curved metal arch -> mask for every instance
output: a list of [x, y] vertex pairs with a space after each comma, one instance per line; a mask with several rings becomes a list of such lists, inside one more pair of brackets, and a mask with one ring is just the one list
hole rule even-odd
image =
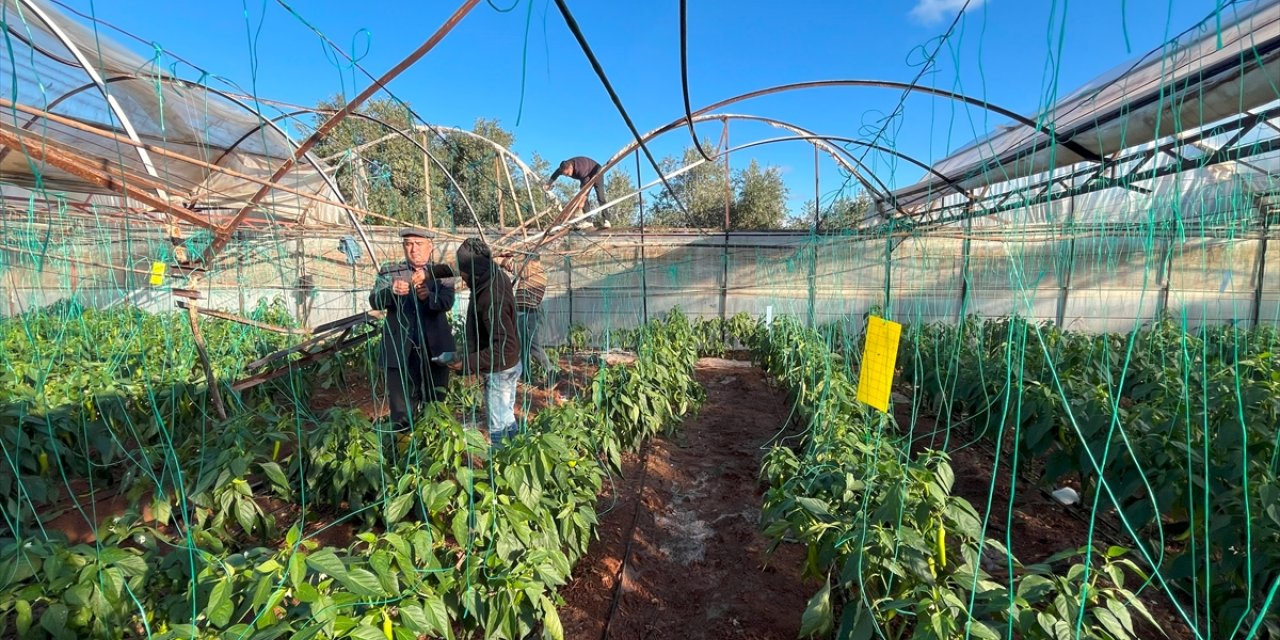
[[[1103, 160], [1091, 151], [1045, 127], [1017, 113], [986, 101], [955, 92], [895, 81], [851, 79], [813, 81], [778, 85], [733, 96], [700, 108], [690, 115], [694, 118], [732, 104], [763, 96], [799, 90], [834, 87], [866, 87], [899, 89], [943, 97], [980, 107], [1009, 118], [1022, 125], [1050, 136], [1059, 144], [1071, 149], [1087, 159], [1097, 161]], [[639, 139], [631, 142], [605, 163], [601, 172], [601, 176], [641, 145], [675, 128], [685, 126], [691, 116], [683, 116], [668, 124], [643, 134]], [[592, 185], [584, 185], [583, 193]]]
[[[148, 175], [160, 181], [160, 176], [156, 170], [149, 153], [141, 145], [141, 140], [128, 116], [113, 95], [107, 90], [107, 86], [102, 77], [67, 34], [38, 6], [31, 0], [19, 0], [20, 3], [40, 19], [60, 42], [66, 47], [79, 64], [81, 69], [102, 93], [112, 113], [117, 117], [130, 140], [138, 145], [135, 150]], [[168, 201], [168, 194], [163, 188], [156, 188], [156, 194], [163, 201]]]
[[[442, 131], [459, 134], [479, 140], [494, 148], [499, 154], [509, 158], [527, 175], [536, 176], [537, 172], [527, 165], [515, 152], [491, 139], [477, 133], [456, 127], [427, 123], [412, 126], [413, 131], [428, 131], [432, 133], [443, 142], [448, 142]], [[351, 116], [378, 123], [392, 132], [380, 138], [354, 146], [351, 150], [361, 150], [381, 143], [398, 135], [410, 141], [415, 141], [413, 137], [406, 131], [375, 116], [359, 113], [352, 113]], [[285, 116], [291, 117], [304, 113], [314, 113], [319, 114], [337, 112], [333, 109], [325, 109], [300, 107]]]
[[[476, 226], [483, 239], [483, 230], [478, 215], [465, 192], [453, 176], [447, 169], [444, 164], [429, 151], [426, 146], [413, 139], [411, 135], [404, 138], [420, 150], [436, 164], [462, 198], [464, 204], [470, 213]], [[391, 125], [376, 117], [351, 111], [347, 116], [364, 119], [374, 122], [390, 129], [397, 130]], [[323, 112], [324, 110], [307, 109], [307, 111]]]
[[[880, 193], [866, 179], [840, 157], [843, 156], [865, 170], [884, 190], [885, 198], [878, 201], [891, 201], [894, 209], [906, 216], [911, 216], [899, 207], [887, 186], [868, 168], [848, 150], [829, 143], [838, 142], [857, 145], [885, 152], [905, 160], [954, 186], [955, 180], [909, 155], [880, 145], [848, 137], [820, 135], [785, 121], [754, 115], [705, 113], [715, 105], [699, 110], [692, 118], [692, 123], [730, 119], [757, 121], [798, 133], [799, 135], [752, 142], [728, 149], [727, 152], [759, 146], [772, 142], [797, 141], [806, 141], [825, 150], [838, 163], [844, 165], [871, 193]], [[689, 119], [683, 118], [642, 136], [642, 142], [648, 142], [663, 134], [684, 126]], [[598, 175], [602, 176], [622, 158], [634, 151], [639, 144], [633, 142], [625, 147], [607, 162]], [[553, 238], [565, 232], [555, 234], [544, 232], [527, 239], [526, 242], [538, 242], [533, 251]], [[973, 197], [968, 191], [957, 187], [957, 191], [972, 201]], [[588, 183], [574, 198], [580, 197], [592, 187]], [[565, 222], [557, 218], [552, 224], [552, 230]], [[502, 240], [510, 239], [514, 234], [509, 232]], [[563, 210], [560, 217], [567, 213]]]
[[[720, 153], [729, 153], [774, 143], [801, 141], [808, 142], [816, 147], [828, 149], [828, 153], [837, 163], [844, 164], [838, 154], [831, 153], [830, 149], [837, 149], [856, 162], [848, 150], [825, 143], [835, 142], [856, 144], [873, 148], [871, 143], [841, 136], [831, 136], [813, 133], [802, 134], [757, 140], [725, 149]], [[559, 225], [553, 225], [548, 231], [540, 232], [522, 241], [538, 243], [526, 251], [535, 252], [548, 241], [563, 234], [564, 230], [558, 230]], [[758, 120], [773, 124], [781, 122], [757, 116], [744, 116], [731, 114], [695, 116], [694, 120], [703, 121], [724, 117]], [[610, 205], [619, 203], [635, 196], [646, 189], [657, 185], [657, 181], [612, 201]], [[698, 158], [694, 162], [674, 170], [670, 175], [678, 175], [708, 161]], [[587, 219], [601, 208], [580, 218]], [[918, 163], [914, 158], [906, 157], [909, 162]], [[513, 234], [509, 234], [500, 240], [506, 241]], [[786, 124], [778, 124], [785, 128]]]
[[[892, 155], [909, 163], [938, 178], [971, 200], [974, 197], [953, 178], [936, 170], [932, 167], [910, 155], [895, 149], [863, 140], [839, 136], [820, 135], [805, 129], [766, 117], [743, 114], [733, 114], [727, 117], [737, 119], [763, 122], [770, 125], [777, 126], [800, 133], [803, 139], [811, 138], [817, 140], [860, 146]], [[719, 116], [708, 115], [708, 120]]]
[[[818, 134], [800, 134], [791, 136], [783, 136], [744, 143], [729, 149], [730, 152], [744, 150], [759, 146], [778, 143], [800, 141], [809, 142], [816, 145], [816, 141], [829, 142], [836, 142], [844, 144], [852, 144], [872, 148], [876, 148], [872, 144], [859, 140], [841, 136], [833, 136]], [[960, 192], [972, 200], [972, 196], [968, 192], [962, 191]], [[902, 158], [913, 163], [919, 163], [915, 159], [911, 158]], [[947, 179], [940, 174], [936, 174], [941, 178]]]
[[[866, 190], [874, 195], [877, 202], [893, 202], [893, 208], [905, 216], [910, 215], [898, 206], [888, 186], [863, 162], [846, 149], [828, 143], [827, 138], [794, 124], [780, 120], [755, 115], [704, 113], [708, 108], [704, 108], [692, 117], [692, 124], [715, 120], [741, 119], [761, 122], [807, 136], [814, 146], [822, 149], [856, 178]], [[643, 141], [648, 142], [661, 135], [683, 127], [689, 120], [682, 118], [674, 123], [642, 135]], [[622, 158], [634, 151], [639, 144], [632, 142], [612, 157], [603, 167], [598, 175], [602, 176]], [[569, 202], [585, 195], [592, 187], [594, 179], [584, 186]], [[552, 222], [552, 227], [564, 224], [563, 219], [567, 212], [567, 208], [561, 211], [559, 216]], [[859, 167], [879, 185], [879, 189], [862, 175]], [[501, 240], [506, 240], [512, 237], [515, 233], [507, 233]], [[910, 157], [913, 163], [924, 165]], [[534, 239], [543, 235], [539, 233]]]
[[[1019, 124], [1051, 137], [1058, 144], [1070, 149], [1090, 161], [1101, 162], [1103, 158], [1072, 140], [1071, 136], [1058, 134], [1053, 128], [1041, 124], [1018, 113], [987, 101], [956, 92], [925, 86], [885, 80], [840, 79], [783, 84], [757, 90], [722, 100], [695, 111], [693, 115], [699, 115], [728, 105], [758, 97], [798, 90], [835, 87], [858, 87], [899, 89], [909, 92], [917, 92], [938, 96], [976, 106], [1008, 118]], [[683, 118], [676, 122], [684, 122]]]
[[[444, 131], [470, 137], [485, 142], [501, 155], [513, 161], [526, 176], [537, 176], [537, 172], [530, 167], [516, 154], [508, 148], [482, 135], [461, 128], [434, 124], [414, 125], [413, 131], [429, 131], [435, 133], [441, 138], [438, 131]], [[352, 148], [348, 151], [359, 151], [380, 144], [397, 136], [408, 137], [408, 132], [393, 128], [393, 132], [382, 137], [362, 144]], [[339, 167], [340, 163], [334, 167]]]

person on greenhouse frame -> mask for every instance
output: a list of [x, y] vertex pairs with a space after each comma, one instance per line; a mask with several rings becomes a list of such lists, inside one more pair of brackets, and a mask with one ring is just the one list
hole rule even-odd
[[[548, 179], [544, 186], [545, 190], [550, 191], [552, 185], [561, 175], [578, 180], [580, 189], [601, 171], [601, 165], [590, 158], [583, 156], [577, 156], [561, 162], [556, 170]], [[604, 189], [604, 180], [603, 176], [593, 185], [598, 207], [604, 207], [606, 200]], [[601, 229], [609, 229], [611, 225], [609, 218], [608, 210], [604, 209], [597, 216], [597, 226]], [[580, 214], [586, 202], [585, 197], [575, 208], [570, 217]], [[592, 226], [590, 222], [584, 220], [575, 226], [580, 230], [585, 230]]]
[[498, 258], [498, 264], [513, 277], [515, 284], [515, 301], [518, 327], [521, 344], [521, 363], [524, 381], [533, 382], [533, 369], [530, 365], [530, 356], [536, 361], [544, 376], [542, 386], [549, 386], [559, 370], [551, 361], [538, 338], [542, 317], [541, 304], [546, 292], [547, 282], [546, 270], [536, 253], [521, 259], [509, 254]]
[[510, 279], [494, 262], [489, 248], [481, 239], [469, 238], [460, 245], [456, 253], [458, 269], [464, 284], [472, 292], [465, 319], [464, 343], [461, 354], [443, 354], [436, 360], [468, 375], [483, 376], [485, 383], [485, 401], [490, 444], [495, 449], [501, 448], [506, 440], [516, 434], [518, 424], [514, 413], [518, 380], [522, 371], [520, 358], [521, 346], [516, 317], [515, 297]]
[[398, 430], [407, 429], [420, 411], [422, 404], [442, 401], [448, 387], [449, 367], [431, 360], [441, 354], [456, 351], [456, 344], [446, 315], [455, 302], [455, 290], [439, 280], [438, 268], [430, 262], [434, 249], [433, 240], [424, 231], [408, 228], [400, 231], [405, 260], [382, 267], [369, 299], [372, 309], [386, 311], [379, 354], [379, 367], [385, 371], [391, 420]]

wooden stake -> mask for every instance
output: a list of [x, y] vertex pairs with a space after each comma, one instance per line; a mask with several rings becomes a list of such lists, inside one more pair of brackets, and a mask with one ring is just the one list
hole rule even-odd
[[505, 229], [505, 217], [503, 191], [500, 181], [498, 179], [501, 168], [500, 165], [501, 161], [501, 157], [495, 157], [495, 180], [498, 184], [497, 201], [498, 199], [499, 229]]
[[[424, 184], [424, 197], [426, 205], [426, 229], [433, 229], [432, 187], [431, 183], [430, 162], [430, 157], [428, 153], [424, 151], [423, 156]], [[425, 132], [422, 135], [422, 147], [427, 150], [428, 140]]]
[[226, 420], [227, 416], [218, 386], [206, 349], [205, 342], [199, 327], [197, 311], [194, 304], [180, 304], [185, 306], [193, 337], [206, 377], [208, 388], [208, 392], [213, 402], [215, 410], [220, 419]]

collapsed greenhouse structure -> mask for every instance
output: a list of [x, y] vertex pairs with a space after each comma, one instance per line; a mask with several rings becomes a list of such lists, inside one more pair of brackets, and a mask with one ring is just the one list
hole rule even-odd
[[[386, 136], [324, 159], [311, 148], [344, 118], [365, 118], [358, 101], [331, 112], [272, 103], [204, 74], [190, 81], [110, 40], [111, 29], [52, 0], [2, 0], [8, 52], [0, 56], [0, 76], [12, 81], [0, 130], [0, 339], [6, 344], [0, 370], [0, 629], [58, 637], [245, 637], [475, 637], [573, 636], [561, 591], [583, 572], [616, 473], [635, 477], [636, 457], [708, 398], [697, 357], [745, 353], [788, 401], [762, 461], [752, 459], [758, 529], [772, 546], [798, 545], [810, 587], [795, 616], [802, 634], [835, 637], [1092, 637], [1280, 638], [1280, 366], [1274, 356], [1280, 315], [1280, 148], [1280, 2], [1242, 2], [1219, 28], [1193, 30], [1028, 116], [923, 84], [844, 79], [773, 87], [708, 106], [643, 135], [604, 164], [640, 163], [641, 145], [699, 123], [721, 123], [725, 142], [711, 162], [767, 144], [812, 144], [816, 162], [835, 162], [872, 204], [863, 223], [848, 229], [730, 230], [700, 229], [645, 227], [594, 234], [570, 232], [588, 189], [561, 203], [537, 191], [532, 168], [502, 145], [485, 139], [499, 169], [490, 183], [462, 183], [436, 151], [467, 132], [425, 123], [408, 130], [379, 122]], [[491, 455], [474, 425], [482, 412], [477, 387], [455, 381], [446, 411], [425, 414], [408, 435], [378, 429], [384, 402], [376, 356], [380, 316], [368, 308], [379, 265], [400, 259], [398, 225], [339, 184], [339, 166], [361, 167], [360, 151], [385, 139], [408, 140], [422, 151], [423, 172], [443, 172], [456, 195], [448, 227], [424, 221], [443, 256], [467, 236], [523, 257], [537, 252], [549, 271], [541, 337], [568, 373], [556, 392], [522, 395], [520, 443]], [[749, 113], [754, 98], [782, 92], [845, 93], [880, 88], [991, 111], [1009, 123], [936, 162], [878, 148], [924, 170], [917, 183], [890, 188], [854, 152], [874, 143]], [[889, 365], [893, 398], [881, 411], [863, 402], [858, 383], [873, 354], [863, 335], [870, 317], [902, 326]], [[1038, 510], [1070, 512], [1056, 556], [1019, 543], [1015, 522]], [[472, 201], [501, 191], [512, 224], [483, 225]], [[739, 119], [782, 130], [778, 138], [730, 139]], [[632, 547], [628, 537], [603, 629], [607, 635]], [[477, 3], [470, 1], [436, 35], [438, 40]], [[1021, 504], [1020, 491], [1054, 500]], [[656, 179], [627, 198], [663, 189]]]

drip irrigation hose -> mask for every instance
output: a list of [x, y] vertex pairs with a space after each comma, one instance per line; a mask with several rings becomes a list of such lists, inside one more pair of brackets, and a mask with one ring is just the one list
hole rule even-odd
[[641, 474], [640, 481], [636, 494], [636, 502], [632, 517], [626, 533], [626, 543], [620, 565], [616, 575], [610, 607], [602, 631], [601, 640], [608, 640], [610, 625], [617, 611], [622, 592], [622, 587], [626, 577], [626, 571], [631, 553], [634, 539], [634, 532], [643, 501], [645, 488], [647, 480], [647, 464], [651, 440], [646, 440], [641, 451]]

